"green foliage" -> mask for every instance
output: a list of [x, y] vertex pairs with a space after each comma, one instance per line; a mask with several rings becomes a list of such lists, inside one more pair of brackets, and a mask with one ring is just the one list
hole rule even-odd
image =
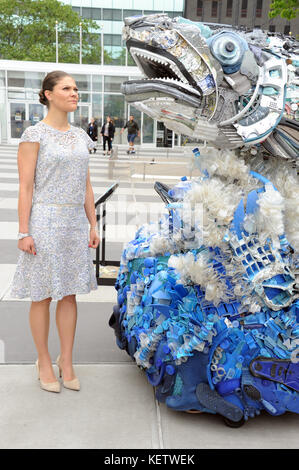
[[[100, 29], [95, 21], [81, 18], [69, 5], [65, 5], [57, 0], [0, 0], [0, 59], [56, 62], [56, 19], [58, 23], [59, 62], [79, 63], [79, 41], [80, 21], [82, 25], [82, 63], [95, 64], [101, 63], [101, 45], [99, 33], [94, 32]], [[106, 64], [111, 62], [111, 57], [104, 51]]]
[[299, 0], [272, 0], [272, 2], [270, 5], [269, 17], [272, 18], [279, 16], [288, 20], [295, 19], [299, 12]]

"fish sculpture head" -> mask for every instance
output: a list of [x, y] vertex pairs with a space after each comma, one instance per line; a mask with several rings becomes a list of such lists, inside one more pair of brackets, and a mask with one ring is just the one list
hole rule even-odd
[[[299, 82], [293, 76], [293, 81], [288, 80], [288, 65], [286, 59], [297, 61], [298, 43], [284, 39], [270, 47], [270, 37], [264, 32], [247, 32], [230, 28], [219, 27], [214, 30], [203, 24], [180, 18], [170, 18], [165, 14], [129, 17], [124, 20], [123, 36], [130, 54], [145, 78], [137, 80], [130, 80], [123, 83], [122, 91], [127, 101], [151, 117], [163, 122], [167, 128], [190, 137], [206, 141], [219, 148], [236, 148], [246, 146], [250, 147], [266, 140], [273, 132], [283, 117], [287, 95], [288, 87], [292, 86], [292, 96], [299, 98]], [[276, 150], [279, 156], [290, 157], [286, 149]], [[298, 145], [298, 128], [294, 119], [296, 135], [292, 137]], [[279, 151], [285, 154], [280, 156]]]

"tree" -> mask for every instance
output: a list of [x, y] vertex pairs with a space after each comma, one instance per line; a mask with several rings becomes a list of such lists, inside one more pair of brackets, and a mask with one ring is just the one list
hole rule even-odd
[[269, 17], [272, 18], [279, 16], [288, 20], [295, 19], [299, 12], [299, 0], [272, 0], [272, 2], [270, 5]]
[[[100, 34], [93, 32], [100, 29], [96, 22], [89, 19], [83, 19], [68, 5], [64, 5], [58, 0], [1, 0], [0, 5], [0, 59], [43, 61], [56, 62], [56, 19], [58, 23], [59, 45], [59, 62], [79, 63], [79, 35], [80, 21], [82, 25], [82, 62], [99, 64], [101, 60], [101, 47]], [[109, 56], [106, 52], [105, 62], [109, 63]]]

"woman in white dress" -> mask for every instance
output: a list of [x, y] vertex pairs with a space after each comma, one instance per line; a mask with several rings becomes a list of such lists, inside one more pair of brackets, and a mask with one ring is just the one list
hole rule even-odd
[[[74, 79], [63, 71], [53, 71], [45, 77], [40, 94], [40, 102], [48, 107], [47, 117], [35, 125], [27, 128], [21, 136], [18, 153], [19, 187], [19, 197], [18, 206], [19, 224], [18, 247], [21, 251], [12, 284], [11, 296], [19, 298], [30, 297], [32, 301], [30, 309], [30, 325], [38, 356], [36, 363], [41, 388], [48, 391], [59, 392], [60, 386], [53, 369], [48, 347], [49, 319], [49, 309], [51, 300], [57, 300], [56, 323], [60, 340], [60, 354], [56, 361], [64, 386], [73, 390], [80, 390], [80, 384], [72, 365], [72, 354], [77, 318], [76, 294], [83, 294], [98, 288], [90, 248], [97, 248], [99, 242], [93, 190], [91, 185], [88, 165], [90, 156], [89, 151], [95, 144], [84, 130], [68, 124], [68, 113], [77, 109], [78, 91]], [[88, 220], [91, 228], [88, 233]]]

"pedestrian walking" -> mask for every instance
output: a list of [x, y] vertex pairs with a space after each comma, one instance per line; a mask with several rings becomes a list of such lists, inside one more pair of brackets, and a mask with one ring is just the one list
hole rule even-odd
[[106, 155], [106, 142], [108, 145], [108, 155], [111, 155], [112, 149], [112, 142], [114, 137], [115, 131], [115, 127], [112, 120], [110, 116], [107, 116], [106, 121], [103, 125], [101, 129], [101, 134], [103, 138], [103, 155]]
[[[98, 127], [96, 122], [94, 118], [92, 117], [89, 123], [88, 122], [87, 133], [94, 142], [97, 142], [98, 138]], [[94, 153], [96, 153], [96, 145], [93, 150], [94, 150]], [[89, 149], [89, 153], [92, 153], [91, 150], [92, 149]]]
[[124, 129], [128, 128], [128, 133], [127, 138], [129, 145], [129, 149], [127, 150], [127, 154], [135, 154], [134, 143], [136, 136], [140, 137], [140, 134], [139, 127], [136, 121], [134, 121], [134, 116], [130, 114], [129, 120], [121, 130], [121, 135], [124, 131]]
[[93, 190], [91, 185], [88, 165], [90, 156], [88, 150], [94, 148], [95, 143], [83, 129], [69, 124], [68, 113], [76, 110], [78, 101], [78, 90], [74, 79], [67, 73], [60, 71], [53, 71], [46, 76], [39, 94], [41, 103], [47, 106], [48, 112], [45, 118], [33, 126], [29, 126], [21, 136], [18, 153], [19, 189], [18, 212], [19, 222], [18, 245], [20, 251], [11, 289], [11, 296], [18, 298], [30, 297], [32, 301], [29, 314], [30, 325], [38, 356], [36, 366], [41, 388], [47, 391], [60, 392], [60, 384], [54, 372], [48, 348], [49, 318], [50, 301], [57, 301], [56, 321], [60, 342], [60, 352], [56, 362], [65, 387], [74, 390], [80, 390], [80, 382], [74, 371], [72, 364], [72, 354], [77, 318], [76, 294], [85, 294], [98, 288], [90, 248], [97, 248], [99, 242]]

